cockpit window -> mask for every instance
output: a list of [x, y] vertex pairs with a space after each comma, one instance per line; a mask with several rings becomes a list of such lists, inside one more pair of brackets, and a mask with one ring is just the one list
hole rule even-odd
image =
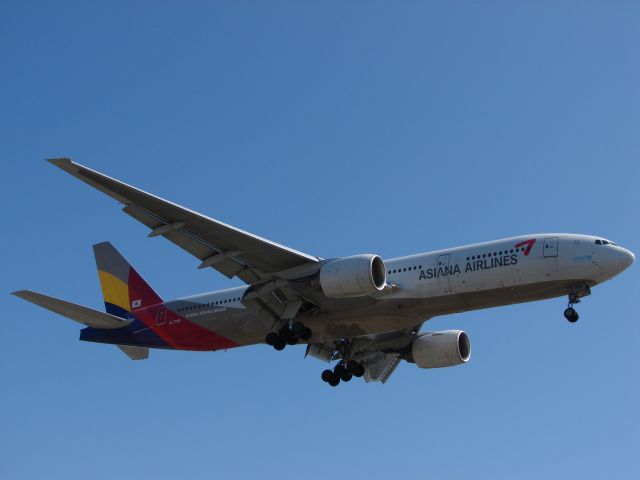
[[596, 241], [595, 239], [595, 244], [600, 245], [609, 245], [618, 246], [615, 243], [607, 240], [601, 239], [597, 239]]

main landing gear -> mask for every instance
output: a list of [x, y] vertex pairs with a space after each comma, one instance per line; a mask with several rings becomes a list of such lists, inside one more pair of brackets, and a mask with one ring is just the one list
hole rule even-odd
[[300, 322], [296, 322], [291, 325], [285, 325], [277, 332], [271, 332], [266, 335], [265, 341], [267, 344], [272, 346], [279, 351], [284, 349], [286, 345], [296, 345], [300, 339], [306, 341], [310, 339], [312, 335], [312, 330]]
[[337, 386], [341, 381], [346, 382], [350, 381], [354, 377], [362, 377], [366, 371], [363, 365], [353, 360], [349, 360], [348, 362], [341, 361], [335, 366], [333, 370], [328, 369], [323, 371], [321, 375], [321, 379], [333, 387]]

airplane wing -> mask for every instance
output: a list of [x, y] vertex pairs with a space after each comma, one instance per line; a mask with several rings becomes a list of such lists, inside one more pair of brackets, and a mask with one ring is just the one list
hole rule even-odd
[[22, 290], [11, 293], [18, 297], [66, 317], [89, 327], [104, 329], [112, 329], [121, 328], [127, 326], [130, 322], [113, 315], [52, 297], [28, 290]]
[[201, 261], [199, 268], [212, 267], [230, 278], [236, 275], [250, 285], [272, 279], [277, 272], [312, 263], [317, 263], [320, 259], [275, 243], [173, 203], [78, 164], [67, 158], [49, 159], [52, 164], [124, 204], [123, 211], [151, 229], [149, 236], [162, 236], [196, 257]]

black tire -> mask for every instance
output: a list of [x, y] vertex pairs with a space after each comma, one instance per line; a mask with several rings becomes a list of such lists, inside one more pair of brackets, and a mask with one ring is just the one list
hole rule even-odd
[[311, 338], [312, 334], [312, 330], [310, 328], [306, 327], [304, 327], [300, 337], [302, 340], [307, 341]]
[[338, 376], [334, 375], [333, 375], [331, 379], [327, 382], [330, 386], [335, 387], [340, 383], [340, 379]]
[[352, 373], [355, 372], [356, 368], [357, 368], [358, 364], [357, 362], [353, 360], [349, 360], [346, 365], [347, 372], [348, 371]]
[[328, 383], [334, 378], [334, 374], [332, 370], [327, 369], [322, 372], [321, 377], [323, 381]]
[[292, 325], [292, 329], [291, 329], [294, 335], [301, 336], [302, 333], [305, 328], [305, 327], [302, 323], [298, 322], [296, 322]]
[[273, 346], [275, 350], [280, 351], [284, 349], [286, 345], [285, 341], [280, 338], [278, 338], [278, 340]]
[[365, 368], [360, 364], [358, 364], [357, 368], [353, 371], [353, 375], [358, 378], [362, 377], [363, 376], [365, 372]]
[[347, 373], [346, 369], [342, 363], [338, 363], [340, 364], [336, 365], [333, 371], [336, 376], [340, 378], [345, 374]]
[[352, 378], [352, 373], [348, 372], [345, 369], [345, 373], [339, 377], [344, 382], [349, 382]]
[[287, 338], [286, 343], [289, 345], [294, 345], [298, 343], [299, 337], [296, 336], [296, 335], [292, 335]]
[[286, 342], [286, 341], [291, 335], [291, 330], [287, 327], [289, 326], [284, 326], [278, 332], [280, 337]]
[[266, 335], [265, 341], [268, 345], [272, 346], [276, 344], [280, 337], [274, 332], [271, 332]]
[[564, 311], [564, 315], [567, 320], [572, 323], [576, 323], [579, 318], [579, 316], [577, 312], [573, 308], [569, 307]]

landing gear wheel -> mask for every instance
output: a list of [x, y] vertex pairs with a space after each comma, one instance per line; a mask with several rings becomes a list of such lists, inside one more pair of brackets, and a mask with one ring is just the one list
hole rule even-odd
[[344, 374], [340, 376], [340, 379], [344, 382], [349, 382], [352, 378], [353, 374], [346, 371], [345, 372]]
[[363, 376], [365, 372], [365, 368], [359, 363], [353, 360], [349, 360], [346, 365], [346, 370], [354, 376], [358, 378], [362, 377]]
[[360, 364], [358, 364], [356, 368], [353, 372], [353, 376], [359, 378], [363, 376], [365, 372], [365, 368]]
[[321, 377], [323, 381], [328, 383], [334, 378], [334, 374], [332, 370], [327, 369], [322, 372]]
[[345, 367], [342, 363], [339, 363], [339, 364], [335, 366], [333, 372], [337, 377], [341, 378], [348, 373]]
[[340, 378], [334, 375], [333, 376], [333, 371], [332, 373], [332, 378], [327, 382], [330, 386], [335, 387], [340, 383]]
[[284, 349], [286, 345], [285, 341], [282, 338], [278, 337], [278, 340], [273, 345], [274, 349], [278, 351], [280, 351]]
[[281, 338], [285, 343], [292, 334], [291, 330], [287, 327], [289, 326], [285, 326], [281, 328], [278, 333]]
[[568, 307], [564, 312], [565, 317], [569, 322], [574, 323], [579, 319], [579, 316], [575, 309], [571, 307]]
[[286, 343], [289, 345], [294, 345], [298, 343], [299, 337], [295, 335], [291, 335], [287, 338]]
[[310, 328], [306, 327], [304, 327], [301, 334], [300, 333], [300, 338], [305, 341], [307, 341], [311, 338], [312, 334], [312, 330]]
[[277, 343], [280, 338], [275, 332], [271, 332], [266, 335], [265, 341], [268, 345], [273, 346]]
[[346, 369], [350, 372], [353, 373], [357, 367], [358, 365], [358, 363], [357, 362], [353, 360], [349, 360], [346, 365]]
[[298, 322], [296, 322], [292, 325], [291, 330], [294, 335], [296, 335], [300, 336], [305, 327], [302, 323]]

